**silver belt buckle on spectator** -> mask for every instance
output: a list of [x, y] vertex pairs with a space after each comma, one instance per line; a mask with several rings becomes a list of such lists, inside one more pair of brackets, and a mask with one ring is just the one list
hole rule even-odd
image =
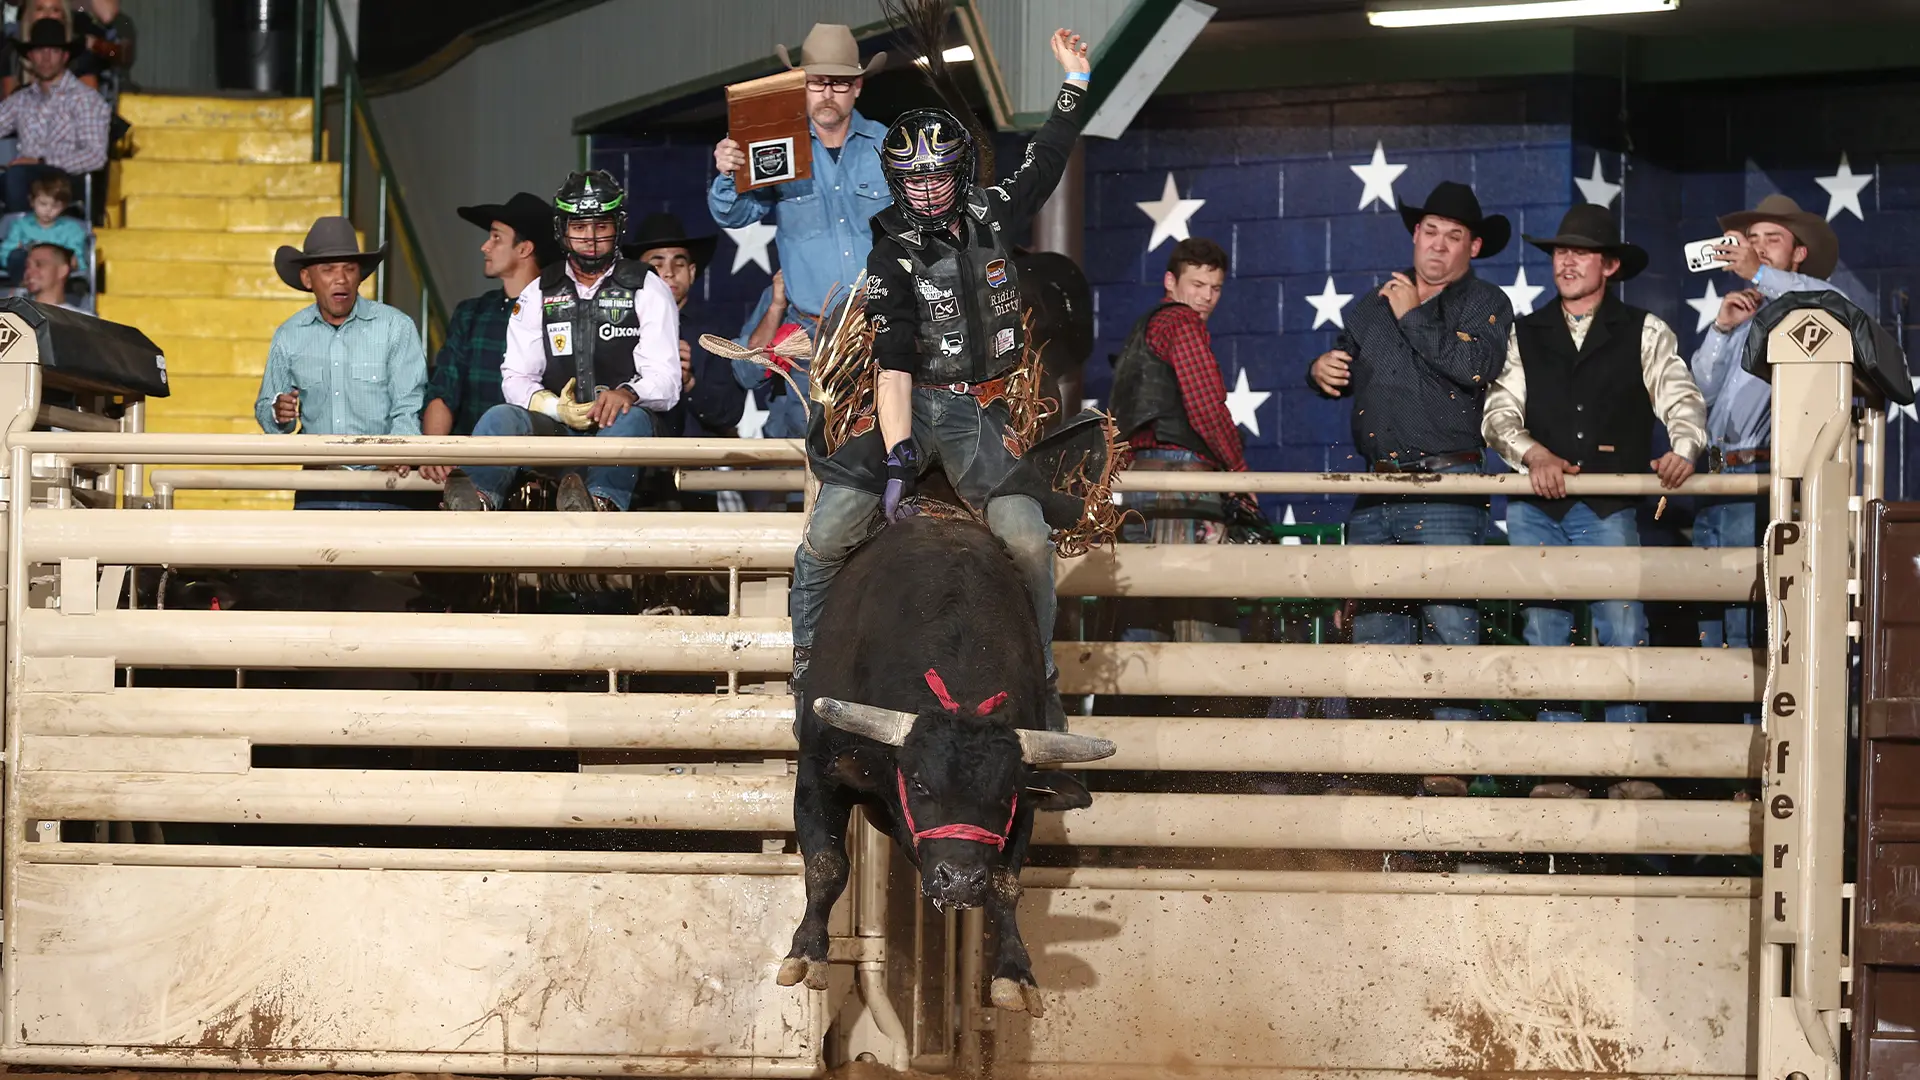
[[1708, 450], [1708, 471], [1715, 474], [1724, 473], [1726, 465], [1726, 454], [1719, 446], [1710, 446]]
[[960, 395], [964, 395], [968, 394], [971, 388], [971, 384], [964, 382], [953, 382], [945, 385], [943, 388], [952, 393]]

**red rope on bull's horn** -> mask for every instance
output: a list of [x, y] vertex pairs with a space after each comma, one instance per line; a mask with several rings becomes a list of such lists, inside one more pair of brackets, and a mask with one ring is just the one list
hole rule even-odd
[[[915, 850], [922, 839], [959, 839], [988, 844], [1003, 851], [1017, 814], [1018, 792], [1013, 795], [1006, 826], [997, 833], [980, 826], [968, 824], [952, 824], [922, 831], [918, 829], [908, 804], [904, 775], [896, 768], [897, 790], [904, 820], [913, 840]], [[961, 708], [952, 697], [935, 669], [930, 668], [925, 674], [926, 683], [947, 712], [958, 715]], [[980, 702], [974, 709], [975, 716], [986, 716], [1008, 699], [1008, 693], [1002, 691]]]

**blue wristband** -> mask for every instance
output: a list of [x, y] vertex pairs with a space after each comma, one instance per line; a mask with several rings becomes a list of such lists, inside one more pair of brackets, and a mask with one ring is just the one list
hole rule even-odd
[[1069, 72], [1065, 74], [1065, 81], [1085, 84], [1090, 82], [1090, 72]]

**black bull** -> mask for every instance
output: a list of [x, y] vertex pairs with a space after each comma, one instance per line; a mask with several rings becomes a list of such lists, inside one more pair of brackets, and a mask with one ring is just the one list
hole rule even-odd
[[1106, 740], [1043, 731], [1046, 684], [1041, 650], [1027, 588], [1005, 547], [983, 525], [922, 517], [889, 526], [848, 559], [824, 604], [805, 690], [811, 699], [802, 718], [794, 813], [807, 890], [806, 912], [777, 978], [781, 985], [827, 986], [828, 914], [848, 881], [847, 831], [851, 807], [861, 804], [875, 826], [889, 833], [921, 872], [924, 892], [939, 906], [986, 907], [998, 945], [991, 992], [994, 1004], [1039, 1015], [1043, 1008], [1016, 920], [1020, 875], [1036, 812], [1085, 808], [1092, 796], [1070, 776], [1035, 765], [1099, 759], [1115, 749]]

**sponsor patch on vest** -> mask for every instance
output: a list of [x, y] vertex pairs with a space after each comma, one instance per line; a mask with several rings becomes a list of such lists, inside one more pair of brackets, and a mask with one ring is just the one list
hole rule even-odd
[[934, 301], [952, 298], [954, 294], [951, 290], [943, 289], [935, 283], [925, 278], [915, 277], [914, 281], [916, 290], [923, 300]]
[[570, 356], [572, 352], [571, 323], [549, 323], [546, 327], [549, 348], [552, 355], [557, 356]]
[[882, 298], [890, 295], [888, 288], [880, 283], [878, 278], [869, 278], [865, 294], [869, 298]]
[[640, 336], [641, 330], [638, 326], [621, 327], [610, 324], [602, 324], [597, 331], [598, 338], [602, 341], [609, 341], [619, 338], [636, 338]]
[[883, 334], [888, 332], [890, 328], [890, 321], [885, 314], [874, 314], [869, 317], [869, 326], [875, 334]]
[[595, 304], [604, 309], [622, 309], [631, 310], [634, 306], [634, 297], [629, 294], [610, 295], [603, 294], [595, 298]]
[[960, 315], [960, 310], [957, 298], [949, 297], [945, 299], [932, 300], [927, 303], [928, 317], [930, 321], [949, 321], [958, 319]]
[[1008, 279], [1005, 259], [996, 259], [987, 263], [985, 268], [986, 278], [989, 285], [995, 288], [999, 288], [1007, 285]]
[[947, 357], [953, 357], [961, 355], [964, 350], [964, 335], [958, 331], [945, 333], [939, 344], [941, 355]]
[[1012, 328], [1003, 328], [996, 332], [994, 343], [994, 354], [996, 358], [1009, 352], [1015, 347], [1014, 338], [1014, 332]]
[[990, 298], [991, 311], [994, 316], [1001, 316], [1009, 314], [1018, 308], [1020, 304], [1020, 296], [1018, 291], [992, 294]]

